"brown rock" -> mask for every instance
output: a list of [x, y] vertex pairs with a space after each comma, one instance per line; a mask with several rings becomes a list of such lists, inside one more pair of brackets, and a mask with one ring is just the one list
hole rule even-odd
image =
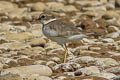
[[14, 60], [9, 60], [11, 61], [7, 62], [7, 65], [10, 67], [16, 67], [18, 65], [16, 61]]
[[56, 2], [49, 2], [47, 3], [46, 3], [48, 7], [49, 8], [54, 10], [55, 8], [56, 10], [64, 6], [64, 4]]
[[78, 11], [76, 7], [72, 5], [66, 5], [68, 6], [64, 6], [59, 9], [63, 11], [66, 12]]
[[6, 43], [0, 45], [0, 49], [3, 50], [18, 50], [26, 48], [29, 48], [30, 46], [21, 42], [17, 41], [14, 42]]
[[33, 39], [33, 35], [31, 33], [27, 32], [21, 32], [23, 33], [18, 33], [14, 34], [16, 33], [11, 33], [6, 35], [6, 40], [18, 40], [22, 41], [31, 39], [32, 37]]
[[51, 43], [47, 43], [45, 47], [46, 50], [51, 50], [59, 48], [60, 48], [62, 47], [54, 42], [49, 42]]
[[[4, 1], [0, 1], [0, 9], [3, 9], [3, 11], [7, 12], [5, 11], [9, 12], [13, 11], [15, 9], [19, 7], [17, 5], [10, 2]], [[6, 5], [7, 5], [7, 6], [6, 7]]]
[[111, 10], [110, 11], [106, 11], [102, 17], [102, 18], [106, 19], [119, 18], [119, 13], [115, 12], [117, 11]]
[[96, 29], [97, 27], [95, 22], [92, 22], [94, 21], [90, 18], [86, 16], [82, 16], [81, 15], [80, 20], [81, 25], [80, 26], [81, 28], [86, 30], [91, 29]]
[[38, 3], [33, 4], [32, 9], [37, 11], [41, 11], [46, 9], [47, 8], [45, 4], [41, 2], [36, 2]]
[[100, 19], [96, 20], [96, 23], [100, 26], [98, 27], [102, 29], [106, 29], [106, 27], [110, 24], [104, 19]]
[[106, 11], [106, 7], [102, 6], [103, 7], [99, 6], [101, 7], [97, 6], [99, 7], [83, 7], [82, 10], [85, 11]]
[[46, 43], [47, 42], [43, 39], [39, 38], [35, 38], [34, 40], [33, 38], [29, 44], [33, 47], [37, 46], [41, 46], [44, 47]]
[[118, 8], [120, 7], [120, 0], [115, 0], [115, 7]]
[[115, 5], [110, 3], [107, 3], [105, 6], [107, 10], [114, 10], [115, 9]]
[[17, 60], [17, 63], [20, 65], [25, 66], [34, 64], [34, 60], [33, 60], [29, 58], [21, 58]]
[[108, 26], [107, 30], [109, 30], [107, 31], [111, 33], [112, 32], [116, 32], [120, 29], [118, 27], [114, 26], [110, 25], [112, 26]]
[[15, 9], [8, 14], [8, 17], [11, 19], [23, 19], [21, 18], [25, 16], [23, 16], [26, 12], [27, 14], [27, 8], [19, 8]]

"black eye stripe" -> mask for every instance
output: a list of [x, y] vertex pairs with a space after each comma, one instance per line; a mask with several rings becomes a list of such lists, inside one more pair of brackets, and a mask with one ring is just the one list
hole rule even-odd
[[41, 18], [45, 18], [45, 15], [42, 15]]
[[39, 17], [38, 15], [37, 20], [41, 20], [40, 15]]

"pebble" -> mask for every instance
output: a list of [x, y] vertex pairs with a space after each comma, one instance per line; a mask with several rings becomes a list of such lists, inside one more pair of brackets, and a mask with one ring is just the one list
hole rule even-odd
[[105, 6], [107, 10], [114, 10], [115, 9], [115, 5], [112, 3], [107, 3]]
[[20, 20], [25, 16], [22, 16], [26, 14], [24, 13], [27, 13], [27, 8], [18, 8], [13, 10], [8, 14], [8, 17], [11, 19], [20, 19]]
[[97, 76], [105, 78], [109, 80], [115, 77], [116, 77], [116, 75], [112, 73], [107, 73], [101, 72], [100, 74], [96, 74]]
[[37, 74], [41, 76], [48, 76], [52, 75], [52, 71], [49, 67], [42, 65], [30, 65], [28, 66], [23, 66], [11, 68], [6, 69], [5, 68], [3, 72], [1, 72], [1, 75], [7, 74], [8, 73], [17, 74], [21, 76], [25, 76], [23, 77], [29, 76], [35, 74]]
[[113, 38], [118, 38], [119, 37], [119, 33], [117, 32], [114, 32], [107, 34], [106, 37]]
[[60, 58], [58, 57], [53, 57], [50, 59], [56, 62], [60, 62]]
[[[17, 5], [10, 2], [4, 1], [0, 1], [0, 9], [3, 9], [3, 13], [4, 11], [7, 12], [5, 11], [9, 12], [13, 11], [15, 9], [19, 7]], [[6, 6], [7, 5], [9, 6]]]
[[80, 68], [81, 67], [80, 64], [76, 63], [62, 63], [64, 64], [60, 64], [53, 67], [52, 68], [53, 71], [60, 71], [61, 69], [66, 72], [69, 72], [74, 71]]
[[64, 6], [59, 9], [63, 11], [66, 12], [78, 11], [75, 6], [69, 5], [68, 6]]
[[100, 73], [100, 69], [99, 71], [98, 67], [94, 66], [90, 66], [90, 67], [81, 68], [75, 71], [75, 75], [76, 73], [80, 73], [80, 72], [85, 75], [90, 75], [99, 74]]
[[93, 57], [87, 56], [81, 56], [83, 57], [76, 58], [68, 62], [72, 62], [81, 63], [88, 63], [94, 61], [95, 61]]
[[115, 66], [119, 64], [117, 61], [111, 58], [95, 58], [95, 64], [99, 66], [103, 67], [107, 66], [105, 67], [114, 66]]
[[31, 40], [29, 44], [33, 47], [39, 46], [44, 47], [46, 43], [47, 42], [43, 39], [39, 38], [35, 38]]
[[17, 40], [21, 41], [28, 40], [33, 38], [33, 35], [31, 33], [27, 32], [21, 32], [23, 33], [18, 33], [14, 34], [16, 33], [11, 33], [6, 35], [6, 40]]
[[39, 76], [33, 75], [29, 77], [26, 78], [29, 80], [53, 80], [49, 77], [45, 76], [41, 76], [37, 75]]
[[26, 48], [30, 48], [30, 46], [26, 44], [21, 43], [23, 42], [16, 41], [14, 42], [1, 44], [0, 47], [1, 50], [18, 50]]
[[19, 58], [17, 61], [18, 64], [22, 66], [26, 66], [34, 64], [35, 61], [29, 58]]
[[101, 50], [101, 48], [99, 47], [89, 47], [90, 50], [97, 51]]
[[109, 33], [114, 32], [120, 31], [119, 30], [119, 28], [115, 26], [108, 26], [108, 30], [107, 28], [108, 32], [111, 32]]
[[114, 43], [115, 42], [114, 39], [110, 38], [106, 38], [102, 39], [102, 42], [107, 43]]
[[38, 2], [34, 4], [33, 3], [32, 8], [33, 10], [40, 11], [45, 10], [47, 7], [44, 3], [40, 2]]
[[3, 64], [0, 63], [0, 72], [1, 72], [3, 68]]
[[49, 7], [48, 8], [55, 10], [58, 10], [63, 7], [64, 7], [64, 4], [63, 4], [59, 2], [48, 2], [45, 4]]
[[104, 72], [113, 73], [119, 73], [120, 71], [120, 67], [113, 67], [111, 68], [105, 69]]

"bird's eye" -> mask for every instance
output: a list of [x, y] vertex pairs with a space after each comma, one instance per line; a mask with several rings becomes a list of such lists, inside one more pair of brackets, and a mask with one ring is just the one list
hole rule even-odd
[[45, 18], [45, 15], [42, 15], [41, 18]]

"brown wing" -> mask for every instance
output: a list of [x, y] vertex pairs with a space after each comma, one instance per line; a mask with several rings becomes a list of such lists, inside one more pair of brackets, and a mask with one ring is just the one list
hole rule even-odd
[[76, 34], [80, 34], [79, 30], [71, 25], [72, 24], [68, 24], [57, 20], [55, 21], [54, 21], [45, 25], [46, 29], [50, 29], [56, 31], [57, 36], [55, 37], [68, 37]]

